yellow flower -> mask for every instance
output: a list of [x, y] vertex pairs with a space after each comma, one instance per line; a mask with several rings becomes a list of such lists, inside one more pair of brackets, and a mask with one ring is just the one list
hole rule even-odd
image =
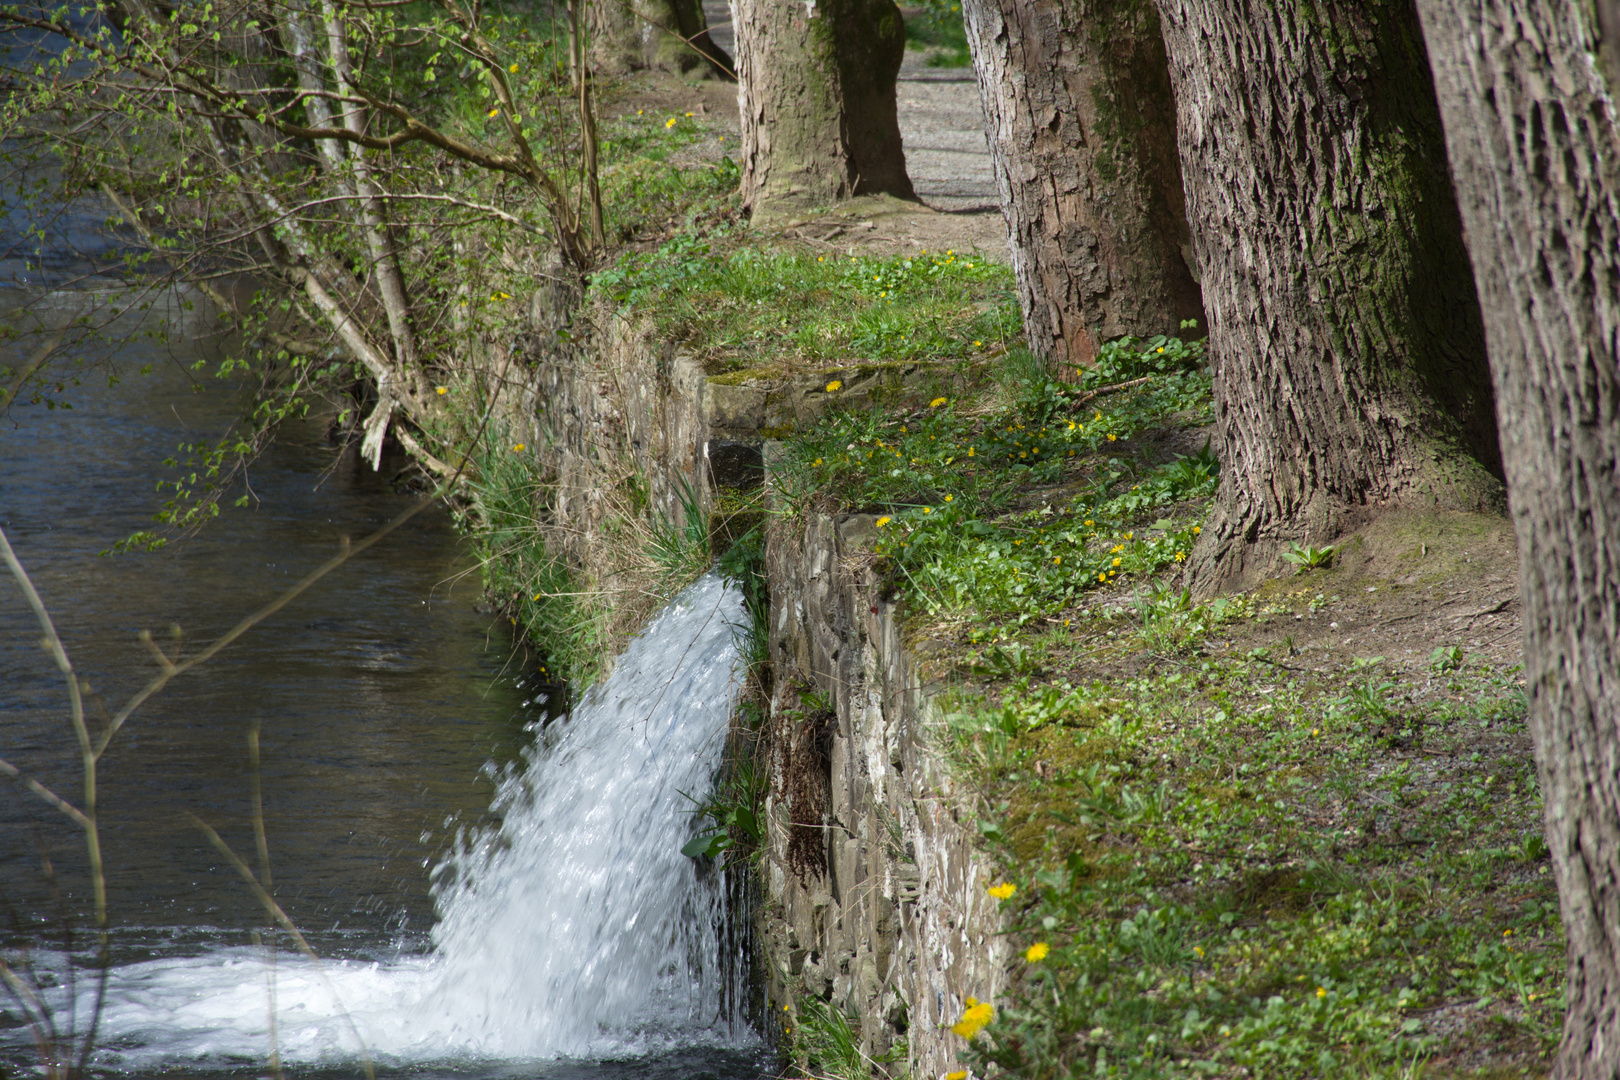
[[1002, 900], [1008, 899], [1015, 894], [1017, 888], [1015, 884], [1004, 882], [988, 888], [988, 893], [992, 896]]
[[944, 1080], [967, 1080], [969, 1073], [965, 1070], [958, 1070], [945, 1074]]
[[1313, 728], [1311, 732], [1312, 737], [1320, 735], [1320, 728]]
[[448, 394], [448, 388], [443, 386], [439, 386], [435, 388], [437, 394], [442, 396]]
[[1049, 944], [1042, 942], [1031, 945], [1026, 951], [1025, 956], [1026, 961], [1032, 963], [1042, 961], [1049, 953]]
[[1316, 991], [1316, 995], [1318, 999], [1322, 999], [1327, 996], [1327, 992], [1325, 988], [1319, 986]]
[[1116, 435], [1111, 433], [1107, 435], [1107, 439], [1110, 443], [1116, 441]]
[[1100, 573], [1098, 575], [1098, 581], [1105, 583], [1108, 577], [1104, 574]]
[[1204, 951], [1200, 946], [1195, 946], [1193, 951], [1201, 958], [1205, 955]]
[[534, 602], [540, 600], [544, 593], [537, 593], [533, 598]]
[[522, 443], [518, 443], [513, 446], [513, 452], [520, 452], [526, 449], [526, 444]]
[[1115, 557], [1112, 562], [1111, 566], [1117, 567], [1121, 565], [1123, 559]]
[[695, 113], [691, 112], [686, 112], [685, 115], [687, 117], [693, 117]]
[[967, 456], [971, 458], [976, 455], [974, 449], [971, 445], [968, 449]]
[[827, 383], [825, 388], [826, 392], [831, 393], [839, 391], [842, 386], [842, 381], [836, 379]]
[[820, 467], [823, 463], [823, 459], [819, 457], [813, 462], [813, 467]]
[[509, 68], [509, 73], [516, 73], [519, 69], [519, 63], [512, 63]]
[[982, 341], [976, 340], [974, 342], [974, 347], [982, 347]]
[[1102, 415], [1099, 410], [1094, 417], [1094, 421], [1099, 421], [1102, 419]]
[[954, 495], [948, 494], [944, 496], [944, 501], [950, 502], [954, 501]]
[[925, 506], [923, 512], [926, 514], [931, 514], [932, 509], [931, 506]]
[[876, 520], [875, 525], [877, 528], [881, 528], [890, 523], [892, 519], [888, 516], [882, 516]]
[[678, 121], [676, 117], [671, 117], [665, 122], [666, 129], [674, 127]]
[[951, 1030], [963, 1038], [971, 1040], [994, 1018], [995, 1013], [993, 1007], [987, 1003], [979, 1002], [970, 1005], [965, 1009], [962, 1019], [952, 1026]]
[[937, 408], [947, 403], [947, 398], [942, 396], [934, 399], [930, 402], [930, 408]]
[[499, 115], [499, 108], [493, 108], [487, 114], [488, 118], [493, 119]]
[[1156, 351], [1161, 354], [1165, 351], [1163, 347], [1159, 347]]
[[1177, 551], [1175, 554], [1175, 561], [1181, 562], [1185, 560], [1185, 554], [1181, 551]]
[[1054, 565], [1057, 565], [1061, 563], [1061, 557], [1054, 557], [1053, 560]]
[[818, 258], [818, 262], [822, 262], [825, 260], [825, 256], [819, 256]]
[[1192, 530], [1195, 535], [1201, 534], [1201, 527], [1195, 525]]
[[1094, 521], [1090, 519], [1084, 520], [1084, 525], [1089, 527], [1094, 525]]

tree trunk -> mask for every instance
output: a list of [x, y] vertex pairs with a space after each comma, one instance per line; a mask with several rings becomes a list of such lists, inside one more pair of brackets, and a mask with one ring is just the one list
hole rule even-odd
[[1500, 508], [1500, 462], [1480, 313], [1447, 169], [1434, 93], [1412, 0], [1255, 3], [1248, 0], [1158, 0], [1178, 108], [1179, 141], [1188, 212], [1209, 320], [1222, 479], [1215, 509], [1189, 564], [1189, 579], [1202, 594], [1247, 585], [1275, 570], [1285, 542], [1326, 543], [1393, 508], [1488, 510]]
[[616, 75], [649, 68], [680, 74], [696, 73], [726, 79], [735, 79], [733, 59], [711, 39], [700, 0], [588, 0], [586, 15], [590, 63], [594, 72]]
[[1620, 725], [1620, 146], [1614, 90], [1597, 67], [1597, 44], [1578, 7], [1567, 0], [1419, 0], [1476, 280], [1481, 294], [1519, 552], [1526, 635], [1525, 668], [1547, 832], [1569, 945], [1565, 1027], [1553, 1076], [1610, 1080], [1620, 1074]]
[[896, 110], [896, 81], [904, 50], [904, 27], [894, 0], [733, 0], [742, 134], [743, 198], [758, 222], [769, 216], [827, 204], [859, 194], [880, 193], [916, 199], [905, 168]]
[[1056, 369], [1090, 364], [1100, 342], [1119, 335], [1175, 334], [1184, 319], [1204, 320], [1194, 271], [1176, 146], [1174, 101], [1158, 17], [1147, 0], [964, 0], [963, 11], [986, 119], [991, 158], [1001, 196], [1030, 347]]

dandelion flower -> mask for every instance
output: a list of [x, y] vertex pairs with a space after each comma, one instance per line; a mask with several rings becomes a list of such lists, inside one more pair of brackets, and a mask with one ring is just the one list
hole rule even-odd
[[891, 522], [891, 517], [887, 516], [882, 516], [877, 519], [875, 523], [875, 527], [882, 528]]
[[973, 344], [975, 348], [976, 347], [982, 347], [982, 341], [976, 339]]
[[969, 1073], [965, 1070], [957, 1070], [946, 1074], [944, 1080], [967, 1080]]
[[526, 444], [522, 443], [518, 443], [513, 446], [513, 452], [520, 452], [526, 449]]
[[1325, 998], [1327, 994], [1325, 987], [1319, 986], [1316, 991], [1316, 996], [1319, 1000]]
[[937, 408], [947, 403], [947, 398], [943, 396], [933, 399], [929, 404], [929, 408]]
[[924, 514], [931, 514], [932, 510], [931, 506], [925, 506], [923, 510]]
[[972, 1040], [994, 1017], [995, 1013], [993, 1007], [987, 1003], [978, 1002], [967, 1007], [961, 1020], [952, 1026], [952, 1031], [965, 1039]]
[[487, 114], [488, 118], [493, 119], [499, 115], [499, 108], [493, 108]]
[[1165, 351], [1163, 347], [1160, 347], [1156, 349], [1157, 353], [1161, 354]]
[[814, 467], [820, 467], [823, 463], [823, 459], [819, 457], [812, 463]]
[[1057, 565], [1061, 563], [1061, 557], [1056, 555], [1053, 559], [1053, 564]]
[[1032, 944], [1025, 952], [1025, 960], [1032, 963], [1041, 961], [1048, 955], [1050, 950], [1048, 944], [1043, 942]]
[[1002, 900], [1008, 899], [1015, 894], [1017, 887], [1012, 883], [1004, 882], [988, 888], [988, 893], [992, 896]]
[[954, 495], [948, 494], [944, 496], [944, 502], [950, 502], [954, 501]]
[[512, 63], [509, 68], [509, 73], [517, 73], [519, 69], [519, 63]]
[[671, 117], [665, 122], [666, 129], [673, 128], [678, 121], [676, 117]]
[[827, 383], [825, 388], [826, 392], [831, 393], [838, 392], [842, 387], [842, 381], [836, 379]]
[[687, 117], [693, 117], [695, 113], [691, 112], [686, 112], [685, 115]]
[[968, 449], [967, 456], [971, 458], [975, 456], [974, 448], [971, 445]]
[[1201, 527], [1195, 525], [1192, 530], [1195, 536], [1201, 533]]
[[435, 388], [437, 394], [441, 396], [448, 394], [448, 387], [443, 386], [439, 386]]

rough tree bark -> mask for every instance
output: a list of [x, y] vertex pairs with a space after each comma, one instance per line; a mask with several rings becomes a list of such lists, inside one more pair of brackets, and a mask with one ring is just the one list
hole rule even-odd
[[1262, 2], [1258, 0], [1158, 0], [1178, 108], [1178, 133], [1188, 212], [1209, 320], [1222, 484], [1210, 522], [1189, 564], [1189, 580], [1201, 594], [1246, 585], [1274, 570], [1285, 542], [1327, 542], [1395, 508], [1486, 510], [1500, 508], [1500, 462], [1480, 314], [1444, 156], [1443, 138], [1413, 0]]
[[696, 74], [728, 79], [735, 78], [733, 59], [711, 39], [701, 0], [589, 0], [585, 8], [591, 70], [612, 75], [651, 68], [678, 74]]
[[1100, 341], [1126, 334], [1175, 333], [1184, 319], [1204, 320], [1186, 220], [1176, 143], [1174, 102], [1158, 18], [1150, 0], [963, 0], [963, 11], [986, 119], [990, 154], [1009, 231], [1012, 259], [1031, 348], [1055, 368], [1089, 364]]
[[898, 7], [890, 0], [733, 0], [742, 136], [742, 198], [757, 220], [798, 209], [824, 205], [859, 194], [885, 193], [908, 199], [916, 198], [906, 171], [896, 113], [896, 81], [904, 51], [904, 29]]
[[1569, 945], [1565, 1028], [1553, 1075], [1564, 1080], [1620, 1077], [1620, 147], [1614, 86], [1599, 72], [1596, 35], [1571, 0], [1419, 0], [1462, 213], [1484, 311], [1519, 558], [1526, 633], [1525, 668], [1547, 833]]

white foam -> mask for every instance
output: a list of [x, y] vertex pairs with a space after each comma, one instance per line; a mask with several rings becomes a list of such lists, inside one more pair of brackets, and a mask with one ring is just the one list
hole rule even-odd
[[501, 780], [495, 806], [504, 817], [501, 828], [469, 837], [439, 869], [439, 922], [428, 954], [387, 963], [309, 960], [246, 947], [218, 949], [200, 957], [149, 961], [114, 970], [100, 1025], [109, 1063], [132, 1068], [177, 1061], [264, 1059], [271, 1047], [270, 1002], [273, 982], [277, 1049], [287, 1062], [353, 1060], [363, 1052], [382, 1062], [523, 1059], [649, 1052], [676, 1045], [752, 1041], [723, 988], [739, 962], [718, 947], [726, 893], [721, 871], [704, 874], [678, 850], [692, 832], [691, 805], [681, 793], [705, 791], [718, 764], [739, 673], [734, 633], [745, 614], [739, 594], [711, 574], [682, 594], [627, 648], [610, 677], [535, 741], [525, 769]]

